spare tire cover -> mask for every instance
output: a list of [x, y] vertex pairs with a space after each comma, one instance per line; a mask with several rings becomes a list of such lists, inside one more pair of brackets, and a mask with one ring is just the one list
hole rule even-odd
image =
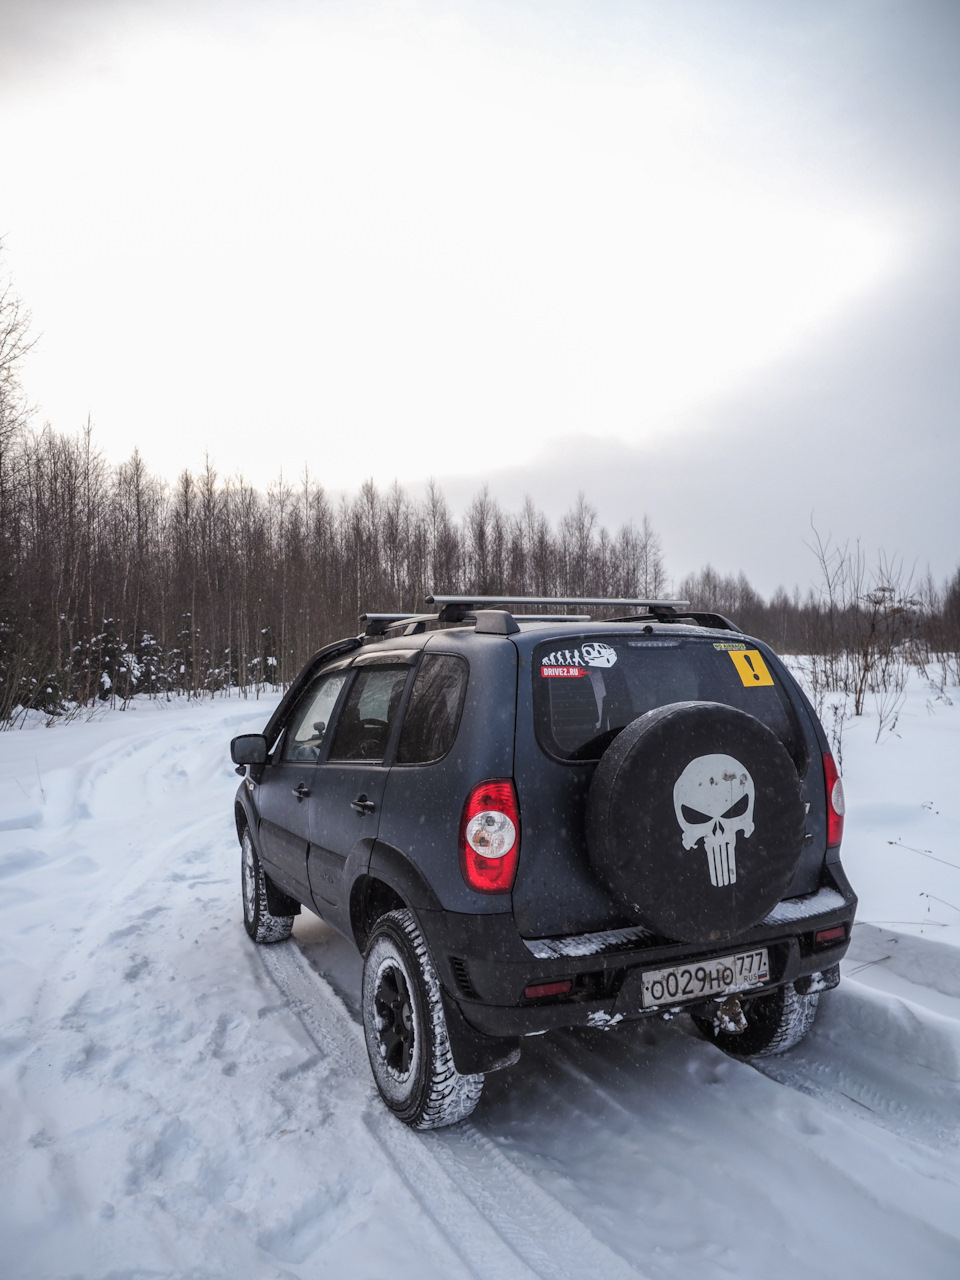
[[655, 709], [627, 725], [611, 744], [597, 766], [588, 795], [586, 829], [589, 855], [595, 871], [630, 916], [659, 936], [692, 943], [710, 943], [733, 937], [760, 922], [782, 897], [794, 876], [804, 842], [805, 814], [796, 767], [779, 738], [757, 718], [726, 705], [708, 702], [681, 702]]

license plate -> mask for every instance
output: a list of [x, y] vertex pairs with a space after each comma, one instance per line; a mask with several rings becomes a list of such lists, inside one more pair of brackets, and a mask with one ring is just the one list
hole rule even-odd
[[769, 980], [768, 952], [766, 948], [653, 971], [646, 971], [641, 976], [641, 1006], [647, 1008], [722, 995], [762, 985]]

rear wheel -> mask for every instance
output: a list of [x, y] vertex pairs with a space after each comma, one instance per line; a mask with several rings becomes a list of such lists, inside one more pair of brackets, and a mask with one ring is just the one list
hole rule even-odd
[[257, 943], [268, 944], [283, 941], [290, 937], [295, 917], [274, 915], [269, 910], [265, 875], [249, 829], [245, 826], [241, 843], [241, 885], [245, 928], [249, 936]]
[[790, 1050], [800, 1042], [811, 1028], [815, 1019], [819, 1001], [819, 992], [800, 994], [791, 983], [772, 992], [740, 1001], [747, 1021], [747, 1029], [737, 1034], [719, 1029], [715, 1020], [694, 1014], [692, 1019], [705, 1037], [731, 1056], [742, 1058], [773, 1056]]
[[376, 1085], [386, 1105], [403, 1121], [415, 1129], [439, 1128], [456, 1122], [471, 1114], [480, 1098], [484, 1079], [482, 1074], [461, 1075], [454, 1065], [436, 970], [413, 912], [406, 908], [383, 915], [373, 928], [365, 955], [362, 994], [362, 1015], [367, 1049]]

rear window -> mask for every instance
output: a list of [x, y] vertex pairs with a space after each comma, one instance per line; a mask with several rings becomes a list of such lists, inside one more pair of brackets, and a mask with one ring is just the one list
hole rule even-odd
[[573, 636], [561, 646], [555, 639], [534, 649], [533, 676], [536, 732], [541, 748], [556, 758], [573, 761], [598, 759], [619, 731], [634, 719], [660, 706], [680, 701], [715, 701], [753, 714], [778, 735], [802, 772], [805, 765], [804, 741], [790, 703], [777, 675], [750, 644], [681, 637], [634, 638], [620, 634], [597, 637]]

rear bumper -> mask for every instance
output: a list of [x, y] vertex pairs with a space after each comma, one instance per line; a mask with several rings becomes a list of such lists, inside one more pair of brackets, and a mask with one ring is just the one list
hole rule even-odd
[[[487, 1036], [520, 1037], [567, 1026], [595, 1025], [699, 1007], [704, 1001], [672, 1003], [645, 1009], [640, 1004], [640, 974], [645, 970], [697, 962], [766, 946], [769, 953], [770, 983], [748, 991], [752, 995], [834, 968], [848, 949], [857, 900], [839, 864], [832, 864], [818, 893], [782, 903], [759, 926], [737, 937], [707, 946], [675, 943], [653, 937], [635, 928], [569, 938], [528, 940], [521, 938], [510, 914], [477, 916], [438, 911], [417, 912], [448, 1000], [454, 1002], [471, 1028]], [[571, 979], [573, 989], [567, 995], [526, 999], [523, 993], [528, 986]], [[844, 938], [822, 945], [815, 943], [816, 932], [843, 925]]]

